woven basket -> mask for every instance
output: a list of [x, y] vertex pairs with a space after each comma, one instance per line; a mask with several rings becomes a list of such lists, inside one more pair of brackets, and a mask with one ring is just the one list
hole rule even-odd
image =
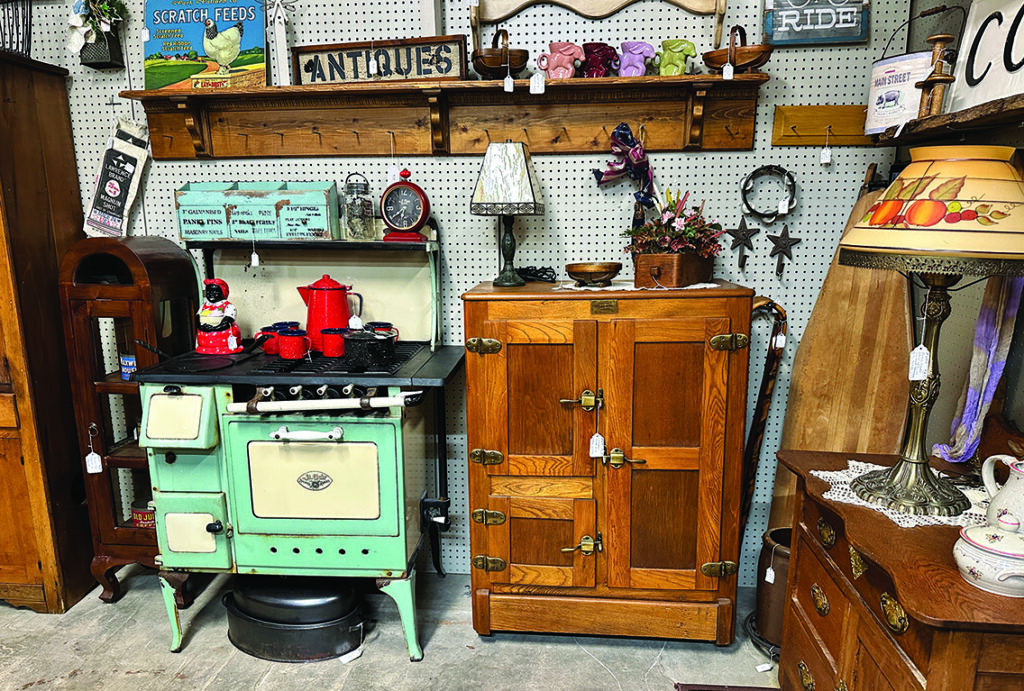
[[85, 44], [82, 48], [80, 54], [81, 65], [96, 69], [121, 68], [125, 67], [119, 33], [117, 25], [113, 25], [110, 31], [101, 35], [95, 42]]

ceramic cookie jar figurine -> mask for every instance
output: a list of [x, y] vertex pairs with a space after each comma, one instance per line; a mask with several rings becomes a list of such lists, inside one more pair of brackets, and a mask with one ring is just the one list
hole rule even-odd
[[655, 54], [655, 63], [659, 68], [660, 76], [675, 76], [685, 74], [687, 59], [696, 56], [696, 50], [693, 43], [684, 39], [663, 40], [662, 45], [663, 50]]
[[655, 50], [650, 44], [642, 41], [629, 41], [621, 43], [621, 52], [618, 74], [622, 77], [644, 76], [646, 72], [646, 61], [655, 57]]
[[226, 282], [220, 278], [204, 279], [204, 295], [205, 301], [198, 312], [198, 323], [196, 352], [202, 354], [221, 355], [242, 352], [240, 329], [236, 323], [237, 309], [227, 299], [229, 290]]
[[545, 71], [549, 80], [566, 79], [575, 77], [575, 61], [583, 61], [585, 56], [582, 48], [570, 42], [561, 41], [549, 43], [550, 53], [543, 53], [538, 56], [537, 61], [538, 68]]

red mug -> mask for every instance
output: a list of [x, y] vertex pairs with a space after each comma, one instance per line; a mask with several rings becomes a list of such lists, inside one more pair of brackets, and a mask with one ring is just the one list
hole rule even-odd
[[278, 342], [279, 354], [281, 358], [294, 360], [303, 358], [310, 352], [311, 346], [311, 340], [306, 331], [295, 329], [290, 329], [285, 331], [279, 332], [275, 340]]
[[278, 343], [277, 340], [278, 330], [272, 326], [265, 326], [255, 334], [255, 338], [258, 338], [263, 335], [268, 335], [271, 337], [263, 343], [261, 347], [266, 354], [271, 355], [275, 355], [279, 353]]
[[346, 328], [332, 328], [321, 329], [322, 343], [322, 351], [324, 356], [334, 358], [342, 357], [345, 353], [344, 344], [344, 335], [350, 331]]

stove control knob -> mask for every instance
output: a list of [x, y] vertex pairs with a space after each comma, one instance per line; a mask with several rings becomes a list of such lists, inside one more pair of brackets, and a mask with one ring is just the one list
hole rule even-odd
[[208, 533], [215, 534], [223, 533], [224, 529], [223, 523], [219, 520], [207, 524], [205, 528]]
[[172, 451], [168, 451], [165, 455], [165, 462], [169, 464], [175, 463], [177, 459], [176, 453]]

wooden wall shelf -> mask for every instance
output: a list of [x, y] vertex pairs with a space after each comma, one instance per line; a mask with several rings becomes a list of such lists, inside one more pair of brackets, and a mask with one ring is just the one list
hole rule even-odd
[[981, 130], [1007, 124], [1019, 125], [1024, 119], [1024, 93], [980, 104], [960, 111], [930, 116], [913, 120], [905, 124], [897, 137], [897, 127], [891, 127], [878, 136], [877, 143], [881, 146], [901, 146], [906, 144], [946, 140], [959, 135], [961, 132]]
[[525, 141], [533, 153], [587, 153], [608, 151], [610, 133], [619, 122], [628, 122], [636, 133], [642, 126], [645, 146], [650, 151], [695, 150], [752, 150], [758, 89], [769, 77], [761, 72], [725, 80], [717, 75], [583, 79], [548, 82], [545, 94], [530, 94], [528, 80], [517, 80], [514, 93], [504, 92], [501, 81], [401, 82], [188, 91], [124, 91], [121, 96], [141, 101], [147, 114], [154, 159], [170, 159], [390, 155], [393, 150], [408, 155], [483, 154], [489, 142], [509, 138]]

